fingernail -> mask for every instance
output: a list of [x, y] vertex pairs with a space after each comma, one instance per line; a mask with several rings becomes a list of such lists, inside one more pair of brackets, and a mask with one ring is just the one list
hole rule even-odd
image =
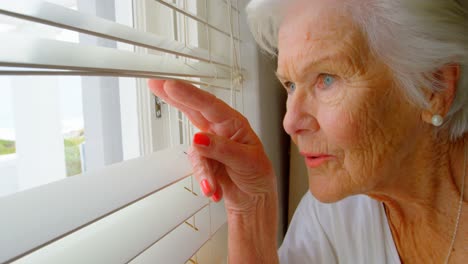
[[203, 192], [205, 196], [208, 196], [211, 192], [211, 187], [207, 179], [203, 179], [200, 184], [202, 192]]
[[210, 138], [207, 136], [203, 134], [198, 133], [194, 135], [193, 143], [199, 145], [205, 146], [209, 146], [210, 144]]
[[215, 202], [219, 202], [221, 199], [221, 197], [219, 191], [216, 191], [212, 196], [212, 200]]

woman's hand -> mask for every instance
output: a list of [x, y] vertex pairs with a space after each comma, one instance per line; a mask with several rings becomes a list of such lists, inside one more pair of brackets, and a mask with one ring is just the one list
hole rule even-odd
[[212, 94], [205, 92], [189, 84], [179, 81], [149, 80], [149, 87], [154, 94], [169, 104], [177, 108], [185, 114], [195, 126], [199, 128], [202, 132], [195, 135], [192, 147], [189, 154], [194, 169], [194, 173], [205, 195], [217, 202], [224, 196], [226, 209], [228, 214], [233, 213], [247, 214], [254, 213], [258, 209], [259, 203], [275, 203], [269, 206], [276, 207], [276, 181], [271, 163], [266, 155], [259, 139], [253, 131], [245, 117]]
[[272, 166], [264, 151], [262, 144], [251, 128], [246, 118], [223, 102], [212, 95], [184, 82], [157, 80], [150, 80], [149, 85], [153, 93], [168, 103], [182, 111], [201, 132], [195, 135], [192, 148], [189, 153], [194, 170], [194, 174], [201, 186], [202, 191], [216, 202], [224, 196], [225, 204], [228, 220], [228, 237], [229, 263], [278, 263], [276, 236], [277, 232], [277, 204], [276, 181]]

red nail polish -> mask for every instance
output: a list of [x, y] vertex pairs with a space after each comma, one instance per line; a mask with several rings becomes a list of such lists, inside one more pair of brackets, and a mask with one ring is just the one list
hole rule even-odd
[[205, 146], [209, 146], [210, 144], [210, 138], [207, 136], [203, 134], [198, 133], [194, 135], [193, 143], [199, 145]]
[[211, 187], [207, 179], [203, 179], [200, 184], [202, 192], [203, 192], [205, 196], [207, 196], [212, 192]]
[[219, 191], [217, 190], [212, 196], [212, 200], [215, 202], [219, 202], [221, 199], [221, 197]]

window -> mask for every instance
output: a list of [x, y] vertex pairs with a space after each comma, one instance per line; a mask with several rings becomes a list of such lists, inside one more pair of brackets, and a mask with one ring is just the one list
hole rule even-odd
[[153, 97], [146, 88], [146, 80], [151, 77], [183, 79], [211, 92], [242, 111], [243, 105], [240, 22], [240, 9], [236, 0], [134, 0], [71, 0], [37, 1], [3, 1], [0, 5], [0, 182], [0, 211], [9, 213], [0, 219], [0, 263], [186, 263], [219, 263], [226, 256], [226, 228], [223, 204], [212, 204], [200, 195], [198, 187], [190, 175], [190, 167], [184, 153], [185, 146], [189, 144], [195, 130], [181, 113]]
[[[139, 156], [139, 145], [136, 129], [136, 99], [131, 95], [135, 88], [135, 79], [126, 78], [52, 75], [48, 76], [11, 76], [5, 75], [0, 77], [2, 101], [2, 117], [0, 121], [0, 138], [2, 142], [2, 159], [10, 161], [2, 164], [6, 168], [2, 174], [0, 196], [42, 185], [90, 170]], [[120, 43], [105, 42], [101, 39], [73, 31], [6, 16], [1, 16], [2, 33], [15, 37], [29, 36], [42, 37], [47, 39], [98, 46], [108, 45], [127, 50], [131, 48]], [[118, 5], [118, 1], [97, 2], [111, 8], [101, 8], [104, 12], [98, 10], [99, 6], [90, 4], [96, 1], [72, 0], [56, 0], [55, 3], [74, 10], [96, 13], [102, 17], [131, 25], [132, 21], [131, 2], [126, 6]], [[16, 6], [21, 9], [21, 2]], [[131, 11], [122, 12], [126, 8]]]

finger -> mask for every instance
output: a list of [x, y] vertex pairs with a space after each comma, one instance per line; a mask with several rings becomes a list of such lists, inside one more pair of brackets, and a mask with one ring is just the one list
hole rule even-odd
[[195, 110], [201, 113], [204, 118], [210, 123], [208, 127], [201, 128], [199, 130], [211, 132], [233, 139], [242, 143], [251, 144], [258, 142], [258, 138], [250, 127], [248, 121], [238, 112], [222, 101], [211, 94], [201, 90], [189, 84], [183, 82], [170, 80], [165, 83], [163, 88], [167, 96], [174, 102], [187, 108]]
[[184, 82], [169, 80], [164, 85], [164, 89], [167, 95], [173, 100], [190, 108], [198, 111], [209, 121], [215, 123], [221, 123], [241, 114], [239, 113], [221, 100], [218, 99], [213, 95]]
[[218, 186], [215, 192], [211, 197], [213, 202], [217, 202], [216, 203], [221, 201], [223, 196], [223, 188], [222, 190], [221, 186]]
[[148, 82], [148, 86], [153, 93], [157, 96], [162, 97], [165, 93], [163, 87], [164, 84], [166, 80], [158, 79], [149, 79]]
[[213, 184], [215, 188], [211, 196], [212, 201], [214, 202], [218, 202], [222, 200], [223, 194], [223, 186], [226, 186], [226, 180], [229, 180], [229, 178], [226, 174], [225, 166], [216, 160], [205, 158], [200, 155], [200, 157], [204, 159], [208, 162], [210, 169], [210, 173], [207, 174], [210, 179], [212, 179]]
[[190, 108], [186, 106], [171, 99], [167, 94], [164, 89], [164, 85], [167, 80], [153, 79], [148, 80], [148, 85], [151, 91], [162, 100], [183, 112], [195, 126], [204, 131], [208, 130], [210, 125], [208, 121], [203, 116], [199, 111]]
[[215, 171], [209, 159], [201, 156], [198, 152], [191, 148], [188, 153], [189, 158], [192, 164], [193, 170], [193, 174], [200, 186], [201, 191], [206, 197], [210, 197], [217, 191], [218, 185], [215, 175]]
[[238, 143], [225, 137], [206, 133], [197, 133], [194, 138], [192, 147], [202, 156], [211, 159], [218, 161], [237, 173], [246, 175], [251, 174], [261, 173], [265, 172], [271, 168], [270, 164], [261, 146]]

